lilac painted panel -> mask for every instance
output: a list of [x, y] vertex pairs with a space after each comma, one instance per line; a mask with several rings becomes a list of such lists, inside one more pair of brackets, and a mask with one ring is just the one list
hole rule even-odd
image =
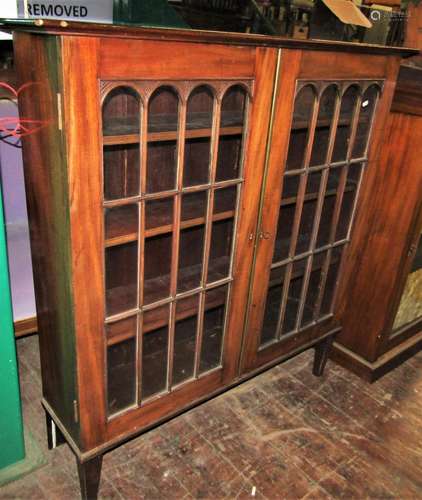
[[[30, 248], [25, 192], [21, 149], [0, 140], [0, 176], [3, 190], [7, 240], [14, 320], [20, 320], [36, 315]], [[8, 116], [18, 116], [17, 103], [6, 100], [0, 100], [0, 118]]]

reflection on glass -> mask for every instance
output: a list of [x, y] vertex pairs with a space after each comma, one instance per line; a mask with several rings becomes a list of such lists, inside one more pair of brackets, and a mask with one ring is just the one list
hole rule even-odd
[[372, 120], [377, 101], [379, 90], [377, 86], [371, 85], [365, 92], [362, 97], [361, 105], [355, 141], [352, 156], [354, 158], [360, 158], [364, 156], [366, 152]]

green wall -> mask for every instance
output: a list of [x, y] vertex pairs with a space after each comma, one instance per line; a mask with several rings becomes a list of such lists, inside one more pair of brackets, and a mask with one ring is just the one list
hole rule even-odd
[[3, 208], [3, 200], [0, 184], [0, 469], [13, 464], [25, 458], [25, 451], [23, 435], [22, 418], [19, 386], [13, 323], [6, 244]]

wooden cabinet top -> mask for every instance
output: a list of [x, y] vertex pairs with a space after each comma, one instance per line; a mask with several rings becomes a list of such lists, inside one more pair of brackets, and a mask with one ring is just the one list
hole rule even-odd
[[371, 54], [398, 55], [406, 57], [418, 54], [419, 50], [408, 48], [324, 40], [306, 40], [264, 35], [236, 33], [166, 28], [148, 28], [129, 25], [116, 25], [40, 19], [34, 20], [12, 20], [2, 19], [0, 23], [1, 31], [23, 31], [41, 34], [72, 36], [86, 36], [128, 38], [155, 40], [178, 41], [196, 43], [205, 43], [248, 46], [259, 46], [281, 48], [334, 51]]

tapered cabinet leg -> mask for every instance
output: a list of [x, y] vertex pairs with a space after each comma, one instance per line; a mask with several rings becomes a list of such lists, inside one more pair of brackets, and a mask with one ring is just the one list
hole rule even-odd
[[48, 413], [46, 411], [46, 425], [47, 431], [48, 449], [53, 449], [65, 443], [66, 441], [62, 433]]
[[335, 335], [330, 335], [324, 339], [315, 346], [315, 352], [313, 368], [313, 375], [318, 376], [322, 376], [325, 368], [328, 357]]
[[100, 455], [86, 462], [81, 463], [77, 460], [79, 479], [80, 480], [81, 496], [83, 500], [93, 500], [97, 499], [98, 492], [101, 473], [102, 461], [102, 455]]

